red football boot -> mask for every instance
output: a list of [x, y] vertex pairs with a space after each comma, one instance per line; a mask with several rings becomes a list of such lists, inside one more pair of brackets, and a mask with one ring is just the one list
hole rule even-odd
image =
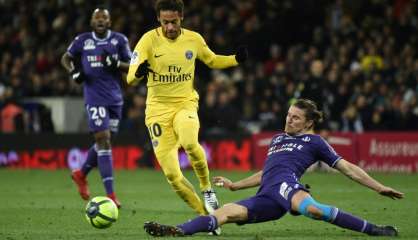
[[113, 201], [119, 209], [121, 208], [121, 204], [117, 197], [116, 197], [114, 193], [109, 194], [107, 195], [110, 199], [114, 200]]
[[79, 193], [82, 199], [87, 200], [90, 198], [90, 193], [88, 188], [88, 184], [86, 178], [86, 176], [80, 171], [82, 170], [77, 170], [73, 171], [71, 176], [75, 184], [77, 185]]

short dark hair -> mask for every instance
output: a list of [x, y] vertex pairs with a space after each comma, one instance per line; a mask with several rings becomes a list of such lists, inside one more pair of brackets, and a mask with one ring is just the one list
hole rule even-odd
[[166, 10], [177, 11], [182, 15], [183, 14], [184, 4], [182, 0], [157, 0], [155, 6], [155, 8], [157, 16], [159, 16], [161, 10], [164, 11]]
[[318, 110], [317, 104], [314, 101], [307, 99], [300, 98], [302, 99], [297, 99], [295, 103], [291, 104], [294, 106], [304, 111], [305, 112], [305, 116], [308, 121], [311, 120], [313, 121], [313, 125], [312, 127], [316, 126], [323, 121], [323, 112]]
[[98, 6], [93, 10], [92, 15], [93, 16], [96, 12], [100, 11], [104, 11], [108, 13], [110, 17], [110, 11], [104, 6]]

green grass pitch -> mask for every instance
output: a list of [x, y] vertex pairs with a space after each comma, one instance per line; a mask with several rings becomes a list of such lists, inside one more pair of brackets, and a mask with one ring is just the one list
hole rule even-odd
[[[115, 188], [123, 205], [117, 222], [109, 229], [96, 229], [89, 225], [83, 216], [86, 203], [79, 197], [75, 187], [70, 179], [68, 170], [51, 171], [0, 169], [0, 239], [5, 240], [26, 239], [30, 240], [41, 239], [96, 239], [100, 240], [111, 239], [153, 239], [144, 233], [143, 226], [144, 221], [153, 220], [168, 224], [177, 224], [196, 216], [172, 191], [161, 172], [152, 170], [122, 171], [115, 171]], [[395, 201], [381, 196], [351, 181], [340, 174], [326, 173], [309, 173], [301, 180], [311, 185], [313, 196], [320, 202], [332, 205], [378, 224], [392, 224], [398, 227], [400, 234], [399, 239], [418, 239], [418, 175], [398, 174], [371, 174], [385, 184], [405, 192], [405, 199]], [[375, 239], [362, 234], [338, 228], [330, 224], [305, 218], [288, 215], [278, 221], [240, 226], [230, 224], [223, 226], [223, 235], [216, 237], [201, 233], [185, 239], [247, 239], [252, 240], [273, 239]], [[239, 200], [255, 193], [256, 189], [252, 189], [234, 192], [218, 189], [218, 198], [223, 203]], [[92, 196], [104, 195], [104, 191], [97, 171], [93, 171], [88, 177]], [[246, 172], [211, 171], [211, 175], [224, 175], [235, 181], [251, 174]], [[185, 170], [185, 174], [193, 184], [197, 182], [193, 172]]]

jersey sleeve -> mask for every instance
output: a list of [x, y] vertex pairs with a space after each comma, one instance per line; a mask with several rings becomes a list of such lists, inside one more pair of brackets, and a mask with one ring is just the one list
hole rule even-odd
[[125, 62], [129, 62], [131, 58], [132, 53], [129, 44], [129, 42], [126, 36], [122, 35], [122, 42], [119, 51], [120, 56], [122, 57], [119, 59]]
[[329, 165], [331, 167], [335, 167], [336, 164], [342, 157], [336, 153], [336, 152], [330, 144], [325, 140], [321, 137], [320, 136], [318, 144], [318, 148], [317, 157], [322, 161]]
[[197, 58], [206, 64], [208, 67], [213, 68], [220, 69], [235, 66], [239, 64], [236, 60], [234, 55], [227, 56], [223, 55], [218, 55], [216, 54], [210, 49], [201, 35], [196, 33], [196, 36], [198, 44]]
[[77, 36], [72, 42], [67, 49], [67, 51], [71, 57], [75, 57], [81, 54], [82, 50], [82, 44], [81, 37], [79, 36]]
[[132, 84], [136, 83], [142, 79], [135, 78], [135, 74], [139, 65], [144, 62], [144, 61], [149, 59], [149, 55], [151, 50], [152, 42], [152, 40], [149, 34], [144, 34], [141, 38], [137, 44], [132, 54], [131, 61], [130, 59], [130, 64], [127, 77], [127, 82], [128, 84]]

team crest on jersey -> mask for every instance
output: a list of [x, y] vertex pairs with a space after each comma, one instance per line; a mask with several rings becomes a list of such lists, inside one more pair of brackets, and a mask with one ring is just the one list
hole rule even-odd
[[276, 144], [281, 142], [283, 138], [283, 136], [279, 136], [273, 140], [273, 144]]
[[310, 137], [306, 136], [307, 137], [303, 137], [301, 140], [305, 142], [309, 142], [311, 140]]
[[83, 49], [86, 50], [90, 50], [95, 49], [95, 44], [93, 40], [92, 39], [88, 39], [84, 41], [84, 45]]
[[187, 59], [189, 60], [192, 59], [193, 55], [193, 52], [191, 50], [187, 50], [185, 53], [186, 60]]
[[139, 59], [139, 53], [136, 51], [135, 50], [132, 54], [132, 56], [130, 62], [131, 65], [137, 64]]
[[111, 40], [111, 44], [115, 46], [118, 44], [118, 40], [116, 38], [112, 38]]

